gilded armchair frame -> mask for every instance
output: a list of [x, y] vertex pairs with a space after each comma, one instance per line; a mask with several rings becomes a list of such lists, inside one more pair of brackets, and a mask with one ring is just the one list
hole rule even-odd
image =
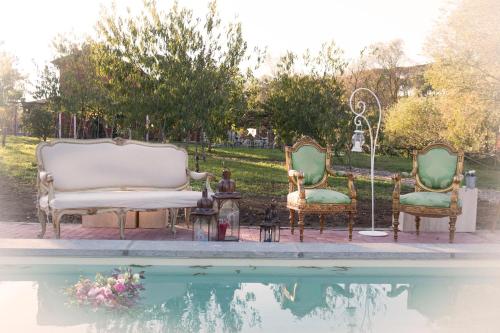
[[[393, 201], [392, 207], [393, 209], [393, 223], [394, 241], [398, 240], [399, 213], [402, 212], [415, 216], [416, 230], [416, 234], [419, 235], [420, 221], [421, 217], [441, 218], [446, 217], [450, 217], [449, 228], [449, 242], [453, 244], [455, 233], [457, 216], [462, 213], [462, 209], [459, 205], [458, 192], [462, 178], [464, 155], [462, 151], [454, 149], [453, 147], [445, 143], [435, 143], [429, 145], [422, 149], [413, 151], [413, 163], [412, 176], [415, 180], [415, 192], [433, 192], [440, 193], [451, 192], [450, 207], [446, 208], [410, 205], [402, 205], [400, 202], [401, 180], [400, 174], [394, 174], [393, 179], [395, 186], [392, 197]], [[448, 187], [440, 189], [434, 189], [429, 187], [422, 183], [419, 176], [418, 169], [418, 156], [426, 153], [435, 148], [441, 148], [446, 150], [452, 155], [457, 155], [457, 161], [455, 174], [451, 183]]]
[[[130, 208], [108, 207], [90, 207], [74, 209], [52, 209], [48, 203], [46, 207], [40, 207], [40, 199], [47, 194], [49, 203], [55, 197], [56, 193], [54, 186], [54, 180], [53, 176], [45, 170], [41, 152], [42, 149], [47, 146], [53, 146], [62, 143], [66, 143], [88, 145], [104, 143], [111, 143], [120, 146], [130, 144], [152, 147], [169, 147], [184, 152], [186, 157], [186, 165], [188, 165], [188, 154], [186, 150], [180, 147], [170, 144], [153, 143], [124, 139], [119, 137], [112, 139], [94, 139], [88, 140], [66, 139], [57, 139], [45, 142], [41, 142], [36, 149], [36, 155], [38, 168], [37, 183], [37, 212], [39, 221], [41, 225], [41, 231], [37, 238], [43, 238], [46, 233], [46, 222], [52, 222], [56, 238], [60, 239], [60, 224], [61, 218], [65, 215], [92, 215], [104, 213], [113, 213], [117, 218], [120, 235], [120, 239], [126, 239], [124, 234], [126, 214], [130, 211], [156, 211], [157, 209], [144, 209]], [[158, 190], [167, 190], [176, 191], [191, 190], [190, 180], [205, 180], [207, 188], [210, 190], [210, 181], [216, 178], [213, 174], [206, 172], [195, 172], [186, 168], [187, 182], [178, 188], [142, 187], [100, 188], [88, 188], [79, 191], [108, 190], [127, 190], [134, 191], [147, 190], [151, 191]], [[175, 236], [176, 231], [175, 226], [178, 214], [178, 208], [173, 208], [166, 207], [158, 209], [169, 209], [169, 213], [165, 222], [167, 228], [169, 216], [170, 216], [170, 227]], [[185, 207], [185, 219], [187, 224], [189, 223], [190, 207]]]
[[[328, 186], [328, 176], [335, 175], [334, 171], [331, 167], [333, 158], [332, 150], [330, 144], [325, 148], [320, 145], [312, 138], [304, 136], [295, 143], [292, 147], [285, 146], [286, 168], [288, 173], [289, 187], [289, 193], [293, 193], [296, 187], [299, 193], [298, 200], [291, 202], [287, 200], [287, 206], [289, 213], [291, 233], [294, 234], [295, 213], [297, 212], [298, 216], [298, 225], [300, 229], [300, 241], [303, 242], [304, 224], [304, 219], [305, 215], [310, 213], [319, 214], [320, 222], [320, 233], [323, 233], [325, 217], [326, 214], [344, 213], [348, 213], [348, 220], [349, 240], [352, 240], [352, 233], [354, 220], [356, 212], [356, 203], [357, 195], [354, 183], [354, 177], [352, 173], [347, 173], [348, 181], [349, 196], [351, 200], [351, 204], [308, 204], [306, 201], [305, 189], [326, 189]], [[320, 152], [326, 154], [325, 163], [325, 171], [321, 180], [314, 184], [308, 185], [304, 185], [304, 174], [302, 170], [294, 170], [292, 164], [292, 154], [305, 146], [313, 146]]]

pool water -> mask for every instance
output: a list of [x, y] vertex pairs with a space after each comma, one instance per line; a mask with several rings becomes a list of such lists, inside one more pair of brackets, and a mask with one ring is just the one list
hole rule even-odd
[[129, 312], [96, 311], [71, 305], [64, 290], [78, 281], [80, 276], [93, 278], [96, 272], [108, 273], [116, 266], [66, 265], [0, 265], [0, 332], [287, 332], [500, 332], [500, 276], [498, 269], [397, 267], [303, 266], [299, 267], [239, 266], [132, 266], [133, 271], [145, 270], [146, 279], [142, 281], [146, 287], [139, 305]]

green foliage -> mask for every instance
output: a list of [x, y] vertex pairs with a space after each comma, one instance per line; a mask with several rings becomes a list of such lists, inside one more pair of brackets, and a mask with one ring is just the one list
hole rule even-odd
[[344, 91], [342, 85], [337, 78], [343, 71], [345, 65], [341, 57], [341, 51], [334, 44], [324, 45], [323, 49], [314, 59], [307, 53], [303, 56], [307, 73], [300, 73], [293, 70], [297, 57], [291, 53], [286, 54], [278, 65], [278, 74], [267, 83], [265, 99], [261, 104], [268, 115], [270, 123], [278, 135], [285, 143], [290, 144], [302, 135], [308, 135], [323, 143], [333, 143], [336, 149], [340, 149], [346, 144], [348, 137], [345, 130], [351, 118], [348, 113], [344, 99]]
[[387, 144], [397, 147], [408, 148], [421, 148], [429, 144], [443, 139], [445, 124], [439, 111], [434, 97], [422, 97], [414, 96], [400, 99], [398, 103], [388, 110], [385, 117], [385, 140]]
[[499, 45], [498, 32], [500, 28], [498, 17], [500, 10], [500, 3], [495, 0], [462, 0], [457, 5], [453, 12], [440, 23], [428, 41], [428, 52], [433, 57], [433, 62], [425, 74], [426, 79], [439, 98], [439, 106], [446, 128], [446, 138], [457, 146], [469, 151], [482, 152], [490, 152], [494, 150], [496, 133], [500, 125], [500, 106], [498, 95], [500, 88], [500, 66], [498, 61]]
[[22, 114], [22, 118], [23, 128], [28, 131], [31, 135], [43, 139], [45, 142], [47, 138], [53, 134], [55, 130], [54, 126], [55, 122], [55, 114], [49, 110], [45, 105], [38, 105], [36, 106], [25, 110]]

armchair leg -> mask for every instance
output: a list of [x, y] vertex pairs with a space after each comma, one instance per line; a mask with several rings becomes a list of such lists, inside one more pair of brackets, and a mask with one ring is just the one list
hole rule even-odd
[[294, 232], [294, 226], [295, 214], [295, 210], [291, 209], [290, 210], [290, 214], [289, 216], [290, 222], [291, 233], [293, 236]]
[[349, 212], [348, 215], [348, 227], [349, 237], [349, 241], [352, 241], [353, 227], [354, 222], [354, 218], [355, 214], [353, 212]]
[[300, 230], [300, 242], [303, 242], [304, 226], [304, 218], [305, 214], [303, 212], [299, 211], [298, 216], [298, 223]]
[[325, 215], [324, 214], [320, 214], [319, 216], [320, 220], [320, 234], [324, 233], [323, 232], [325, 219]]
[[419, 236], [420, 222], [421, 219], [420, 216], [415, 216], [416, 230], [416, 235]]
[[399, 211], [395, 211], [394, 213], [393, 211], [393, 223], [394, 241], [398, 242], [398, 237], [399, 215]]
[[455, 216], [450, 216], [449, 229], [450, 232], [449, 237], [449, 243], [453, 243], [454, 241], [455, 232], [456, 228], [455, 228], [457, 217]]

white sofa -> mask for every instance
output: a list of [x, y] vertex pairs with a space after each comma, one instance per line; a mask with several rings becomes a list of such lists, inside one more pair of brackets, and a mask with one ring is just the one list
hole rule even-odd
[[201, 198], [201, 192], [191, 190], [190, 179], [199, 180], [206, 180], [206, 185], [210, 192], [210, 184], [211, 174], [194, 172], [188, 169], [188, 155], [186, 150], [170, 144], [155, 144], [118, 138], [116, 139], [79, 140], [63, 139], [40, 143], [36, 150], [38, 166], [38, 200], [39, 218], [42, 228], [40, 237], [44, 237], [47, 219], [52, 218], [56, 236], [60, 239], [60, 221], [62, 216], [67, 214], [86, 215], [110, 212], [117, 214], [120, 230], [120, 238], [124, 240], [124, 222], [127, 211], [143, 211], [163, 209], [169, 209], [172, 221], [172, 229], [174, 233], [178, 208], [196, 207], [197, 200]]

